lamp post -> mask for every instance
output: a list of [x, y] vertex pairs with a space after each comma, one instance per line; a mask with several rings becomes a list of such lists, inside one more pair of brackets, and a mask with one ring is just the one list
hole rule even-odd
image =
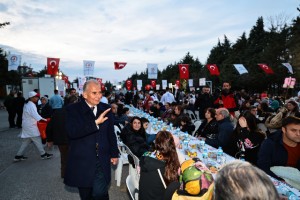
[[59, 71], [56, 76], [55, 78], [58, 79], [60, 79], [61, 81], [62, 77], [62, 73], [63, 72]]

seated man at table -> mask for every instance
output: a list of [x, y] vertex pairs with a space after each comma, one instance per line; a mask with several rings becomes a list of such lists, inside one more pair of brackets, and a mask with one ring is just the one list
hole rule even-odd
[[275, 132], [269, 135], [267, 139], [262, 143], [258, 156], [257, 166], [268, 174], [276, 178], [281, 179], [275, 175], [270, 169], [270, 167], [275, 166], [288, 166], [296, 168], [300, 171], [300, 118], [295, 116], [290, 116], [282, 120], [282, 126], [281, 130]]
[[216, 148], [221, 147], [223, 148], [224, 152], [229, 153], [230, 151], [230, 146], [233, 132], [234, 128], [232, 123], [230, 119], [230, 115], [229, 111], [225, 108], [220, 108], [216, 110], [216, 119], [218, 123], [218, 133], [216, 138], [214, 139], [205, 138], [201, 137], [199, 138], [205, 140], [206, 144], [207, 144]]

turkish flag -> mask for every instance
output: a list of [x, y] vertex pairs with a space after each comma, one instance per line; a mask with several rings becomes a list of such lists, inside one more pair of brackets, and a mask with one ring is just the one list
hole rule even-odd
[[58, 72], [59, 63], [60, 59], [58, 58], [47, 58], [47, 74], [52, 75], [56, 75]]
[[104, 84], [103, 83], [99, 84], [101, 85], [101, 91], [105, 91], [106, 89]]
[[274, 73], [272, 69], [268, 66], [265, 64], [258, 64], [261, 69], [263, 69], [263, 71], [267, 74], [273, 74]]
[[97, 81], [101, 86], [102, 82], [102, 78], [96, 78]]
[[66, 84], [67, 83], [69, 82], [68, 77], [68, 76], [63, 75], [62, 77]]
[[125, 67], [127, 63], [125, 62], [114, 62], [115, 70], [117, 70], [121, 69]]
[[156, 80], [151, 80], [151, 85], [153, 89], [156, 89]]
[[131, 90], [132, 85], [132, 81], [131, 80], [127, 80], [126, 82], [126, 86], [127, 90]]
[[211, 75], [214, 75], [219, 76], [220, 74], [219, 70], [216, 64], [208, 64], [206, 65]]
[[180, 87], [180, 81], [178, 80], [176, 80], [175, 84], [179, 89]]
[[179, 65], [180, 79], [189, 79], [189, 65], [187, 64], [179, 64], [178, 67]]

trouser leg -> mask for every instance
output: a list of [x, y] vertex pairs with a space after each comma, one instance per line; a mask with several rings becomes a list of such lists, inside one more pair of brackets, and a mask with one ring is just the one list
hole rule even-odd
[[96, 166], [96, 170], [93, 187], [93, 199], [98, 200], [109, 200], [108, 189], [108, 188], [109, 182], [108, 184], [105, 178], [103, 170], [100, 163], [99, 159], [97, 159]]
[[64, 178], [66, 166], [68, 153], [69, 146], [67, 145], [58, 145], [60, 153], [61, 159], [61, 178]]
[[23, 137], [21, 146], [16, 155], [18, 156], [22, 156], [24, 153], [24, 152], [29, 144], [31, 143], [31, 138], [24, 138]]
[[17, 127], [21, 128], [22, 126], [22, 112], [17, 112], [17, 119], [16, 123]]
[[16, 112], [14, 111], [8, 111], [8, 116], [9, 114], [8, 118], [10, 127], [11, 128], [15, 127], [15, 120]]
[[79, 187], [78, 189], [79, 191], [80, 199], [83, 200], [92, 200], [92, 188], [85, 188]]
[[40, 154], [41, 155], [45, 154], [45, 149], [44, 151], [43, 145], [41, 139], [41, 137], [39, 136], [35, 137], [33, 137], [31, 138], [38, 150]]

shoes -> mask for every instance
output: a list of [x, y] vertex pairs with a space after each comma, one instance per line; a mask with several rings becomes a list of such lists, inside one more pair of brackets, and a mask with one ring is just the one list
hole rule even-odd
[[46, 154], [41, 155], [41, 159], [45, 160], [43, 159], [49, 159], [54, 155], [52, 154], [44, 153]]
[[27, 160], [28, 157], [26, 157], [22, 155], [23, 156], [15, 156], [14, 161], [16, 162], [20, 161]]

